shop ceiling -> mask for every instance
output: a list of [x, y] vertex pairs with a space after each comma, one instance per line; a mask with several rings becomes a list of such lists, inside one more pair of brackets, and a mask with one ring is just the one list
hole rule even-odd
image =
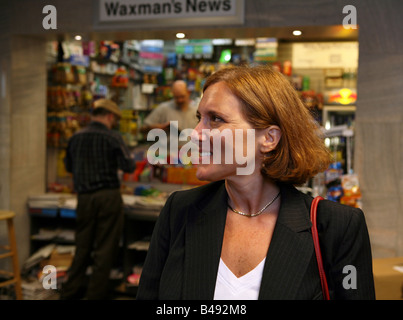
[[[132, 31], [128, 30], [124, 31], [101, 31], [84, 34], [80, 34], [83, 40], [96, 40], [94, 41], [109, 40], [119, 41], [130, 40], [156, 39], [167, 40], [175, 40], [176, 33], [181, 32], [185, 33], [187, 39], [225, 38], [239, 39], [244, 38], [271, 37], [276, 38], [281, 41], [358, 41], [358, 29], [346, 29], [341, 25], [335, 25], [333, 26], [303, 26], [283, 27], [261, 28], [232, 28], [228, 27], [222, 28], [211, 28], [207, 27], [189, 28], [173, 28], [138, 30]], [[78, 33], [66, 33], [64, 34], [53, 34], [49, 40], [72, 40]], [[301, 30], [302, 34], [298, 37], [293, 35], [293, 30]]]

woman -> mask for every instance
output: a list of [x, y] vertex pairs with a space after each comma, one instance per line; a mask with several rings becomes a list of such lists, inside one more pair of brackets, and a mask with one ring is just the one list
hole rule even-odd
[[[327, 167], [329, 163], [329, 154], [318, 134], [318, 129], [308, 111], [301, 102], [295, 90], [281, 74], [267, 67], [238, 67], [222, 69], [208, 78], [203, 89], [203, 96], [198, 108], [199, 121], [192, 138], [199, 144], [200, 156], [196, 177], [213, 182], [191, 190], [176, 192], [169, 197], [157, 222], [143, 269], [137, 299], [322, 299], [322, 294], [317, 264], [312, 239], [309, 213], [312, 197], [298, 191], [293, 185], [300, 185]], [[325, 200], [318, 204], [318, 227], [323, 257], [331, 299], [374, 299], [374, 290], [370, 244], [364, 216], [361, 210]], [[249, 161], [254, 161], [254, 171], [249, 174], [238, 174], [238, 169], [246, 166], [235, 161], [226, 161], [224, 156], [230, 153], [234, 155], [240, 146]], [[342, 272], [345, 266], [354, 266], [356, 271], [356, 289], [352, 289], [342, 281], [349, 275]], [[243, 138], [236, 140], [236, 134], [232, 135], [233, 140], [227, 140], [227, 133], [219, 139], [221, 149], [212, 143], [217, 133], [234, 132], [242, 128]], [[247, 143], [247, 132], [254, 132], [253, 155], [248, 155], [251, 145]], [[221, 152], [221, 164], [213, 160]], [[233, 151], [224, 150], [232, 145]]]

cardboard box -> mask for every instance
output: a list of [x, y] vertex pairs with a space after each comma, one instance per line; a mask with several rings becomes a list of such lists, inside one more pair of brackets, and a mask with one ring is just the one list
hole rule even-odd
[[399, 267], [403, 269], [403, 257], [398, 257], [394, 258], [385, 258], [373, 259], [373, 269], [375, 286], [376, 296], [376, 300], [403, 300], [403, 272], [398, 271], [396, 267]]
[[41, 264], [42, 267], [46, 265], [51, 265], [56, 267], [56, 269], [64, 270], [65, 269], [67, 270], [70, 266], [73, 260], [74, 256], [75, 255], [70, 252], [58, 252], [57, 249], [53, 249], [53, 250], [49, 258], [50, 259], [43, 260]]

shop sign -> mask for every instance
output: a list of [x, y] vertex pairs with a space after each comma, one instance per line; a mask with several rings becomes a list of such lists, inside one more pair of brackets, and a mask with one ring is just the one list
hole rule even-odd
[[255, 46], [256, 50], [254, 53], [254, 61], [257, 62], [266, 62], [275, 61], [277, 58], [277, 51], [278, 43], [276, 38], [258, 38], [257, 37]]
[[211, 58], [213, 51], [213, 45], [211, 39], [184, 39], [180, 40], [175, 40], [175, 52], [179, 55], [183, 55], [190, 58], [192, 57], [199, 58], [203, 57], [204, 58]]
[[141, 21], [142, 26], [175, 26], [209, 25], [213, 23], [220, 24], [243, 24], [244, 20], [244, 0], [118, 0], [101, 0], [96, 2], [99, 7], [98, 10], [99, 14], [97, 23], [101, 28], [106, 22], [109, 27], [113, 23], [124, 23], [137, 22]]
[[69, 61], [71, 65], [81, 66], [88, 67], [90, 63], [89, 58], [89, 56], [75, 54], [71, 54], [69, 58]]
[[349, 41], [347, 42], [312, 42], [292, 43], [292, 63], [294, 68], [344, 68], [342, 69], [350, 68], [354, 69], [358, 67], [358, 41]]
[[325, 92], [325, 101], [328, 105], [329, 104], [350, 105], [355, 104], [357, 100], [357, 93], [355, 89], [343, 88], [339, 89], [329, 90]]
[[256, 42], [256, 39], [254, 38], [248, 38], [246, 39], [235, 39], [235, 46], [255, 46]]
[[142, 67], [143, 72], [152, 73], [161, 73], [163, 68], [164, 57], [163, 52], [164, 42], [161, 40], [142, 40], [140, 46], [139, 59], [139, 63]]

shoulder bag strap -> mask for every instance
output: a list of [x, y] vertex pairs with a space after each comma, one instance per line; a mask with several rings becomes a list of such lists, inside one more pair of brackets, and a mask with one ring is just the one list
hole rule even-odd
[[317, 228], [316, 218], [317, 214], [317, 208], [319, 201], [324, 199], [323, 198], [319, 196], [314, 198], [311, 205], [311, 209], [310, 213], [312, 225], [312, 233], [314, 245], [317, 261], [320, 277], [323, 294], [324, 300], [330, 300], [329, 292], [328, 287], [325, 271], [324, 272], [322, 257], [320, 249], [318, 233]]

